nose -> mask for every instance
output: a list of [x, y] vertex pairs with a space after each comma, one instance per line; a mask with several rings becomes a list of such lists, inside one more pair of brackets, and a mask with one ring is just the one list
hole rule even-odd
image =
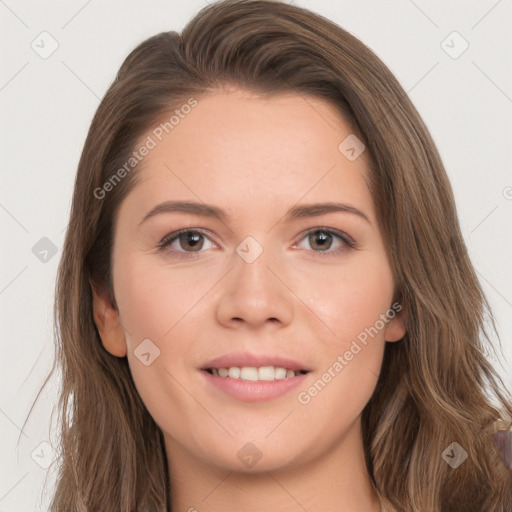
[[230, 328], [240, 328], [244, 327], [254, 329], [261, 328], [267, 324], [285, 326], [291, 323], [296, 305], [294, 301], [294, 297], [283, 269], [283, 262], [279, 262], [276, 257], [271, 257], [271, 251], [264, 249], [252, 263], [250, 258], [245, 259], [236, 252], [233, 256], [233, 269], [224, 277], [218, 293], [216, 309], [217, 320], [223, 325]]

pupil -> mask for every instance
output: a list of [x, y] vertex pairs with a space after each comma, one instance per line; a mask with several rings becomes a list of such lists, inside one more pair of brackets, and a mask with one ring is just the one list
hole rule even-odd
[[[311, 241], [311, 237], [313, 237], [313, 240], [320, 240], [319, 248], [321, 249], [325, 249], [330, 247], [330, 243], [326, 245], [326, 244], [322, 242], [326, 242], [330, 236], [331, 235], [324, 233], [326, 232], [319, 231], [314, 233], [310, 234], [310, 243]], [[312, 247], [314, 248], [315, 243], [311, 243]]]
[[202, 235], [196, 232], [189, 231], [191, 232], [186, 232], [181, 234], [180, 237], [180, 241], [181, 242], [183, 247], [183, 242], [185, 242], [195, 249], [200, 249], [202, 245], [202, 244], [198, 243], [200, 242], [200, 238]]

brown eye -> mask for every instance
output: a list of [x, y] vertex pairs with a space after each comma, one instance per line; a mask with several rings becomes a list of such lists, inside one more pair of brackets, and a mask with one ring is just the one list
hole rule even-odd
[[307, 240], [308, 244], [313, 252], [318, 253], [325, 253], [325, 255], [337, 255], [351, 248], [357, 248], [358, 244], [350, 237], [343, 232], [329, 228], [316, 227], [308, 231], [300, 241]]
[[191, 250], [195, 252], [201, 249], [204, 243], [203, 239], [202, 241], [203, 236], [201, 233], [194, 231], [186, 231], [188, 232], [181, 233], [178, 237], [181, 247], [187, 250], [187, 249], [191, 248]]
[[314, 250], [322, 250], [320, 251], [326, 250], [330, 248], [332, 244], [332, 235], [324, 231], [316, 231], [309, 234], [308, 239], [311, 246]]
[[[199, 230], [188, 229], [184, 229], [177, 232], [172, 233], [163, 238], [158, 245], [159, 249], [171, 252], [180, 253], [186, 256], [195, 253], [200, 253], [202, 248], [210, 248], [215, 247], [215, 245], [206, 234]], [[209, 242], [210, 246], [205, 246], [205, 240]]]

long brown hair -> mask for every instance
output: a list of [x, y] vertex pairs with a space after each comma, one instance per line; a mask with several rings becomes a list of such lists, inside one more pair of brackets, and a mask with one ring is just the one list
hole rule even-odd
[[[443, 164], [426, 126], [402, 87], [381, 60], [357, 38], [328, 20], [305, 9], [275, 1], [255, 0], [226, 0], [205, 7], [179, 32], [163, 32], [144, 41], [126, 58], [100, 104], [92, 122], [78, 166], [70, 218], [57, 277], [55, 311], [56, 358], [44, 386], [58, 365], [63, 377], [58, 406], [61, 443], [60, 466], [51, 508], [53, 512], [119, 511], [158, 512], [169, 510], [169, 479], [162, 434], [145, 407], [133, 383], [127, 359], [113, 356], [103, 346], [93, 319], [91, 286], [108, 294], [115, 306], [111, 277], [111, 255], [115, 217], [121, 202], [137, 181], [137, 166], [102, 195], [98, 192], [130, 158], [143, 136], [158, 120], [187, 101], [231, 84], [264, 94], [291, 92], [325, 99], [342, 113], [366, 146], [371, 162], [369, 183], [400, 301], [407, 313], [407, 334], [399, 343], [387, 343], [378, 384], [362, 415], [363, 438], [368, 472], [387, 510], [428, 512], [475, 511], [510, 512], [512, 505], [512, 473], [501, 463], [493, 441], [496, 420], [512, 421], [512, 400], [485, 354], [492, 347], [489, 329], [496, 334], [493, 317], [467, 253], [460, 230], [453, 194]], [[442, 459], [443, 450], [456, 441], [469, 456], [456, 470]]]

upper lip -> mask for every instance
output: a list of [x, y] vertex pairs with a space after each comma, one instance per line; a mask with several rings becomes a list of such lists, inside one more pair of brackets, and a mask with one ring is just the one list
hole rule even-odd
[[311, 371], [306, 365], [290, 358], [277, 355], [264, 354], [244, 353], [239, 353], [226, 354], [215, 358], [209, 361], [200, 368], [204, 370], [215, 368], [246, 367], [262, 367], [266, 366], [283, 367], [290, 370], [299, 371], [304, 370]]

